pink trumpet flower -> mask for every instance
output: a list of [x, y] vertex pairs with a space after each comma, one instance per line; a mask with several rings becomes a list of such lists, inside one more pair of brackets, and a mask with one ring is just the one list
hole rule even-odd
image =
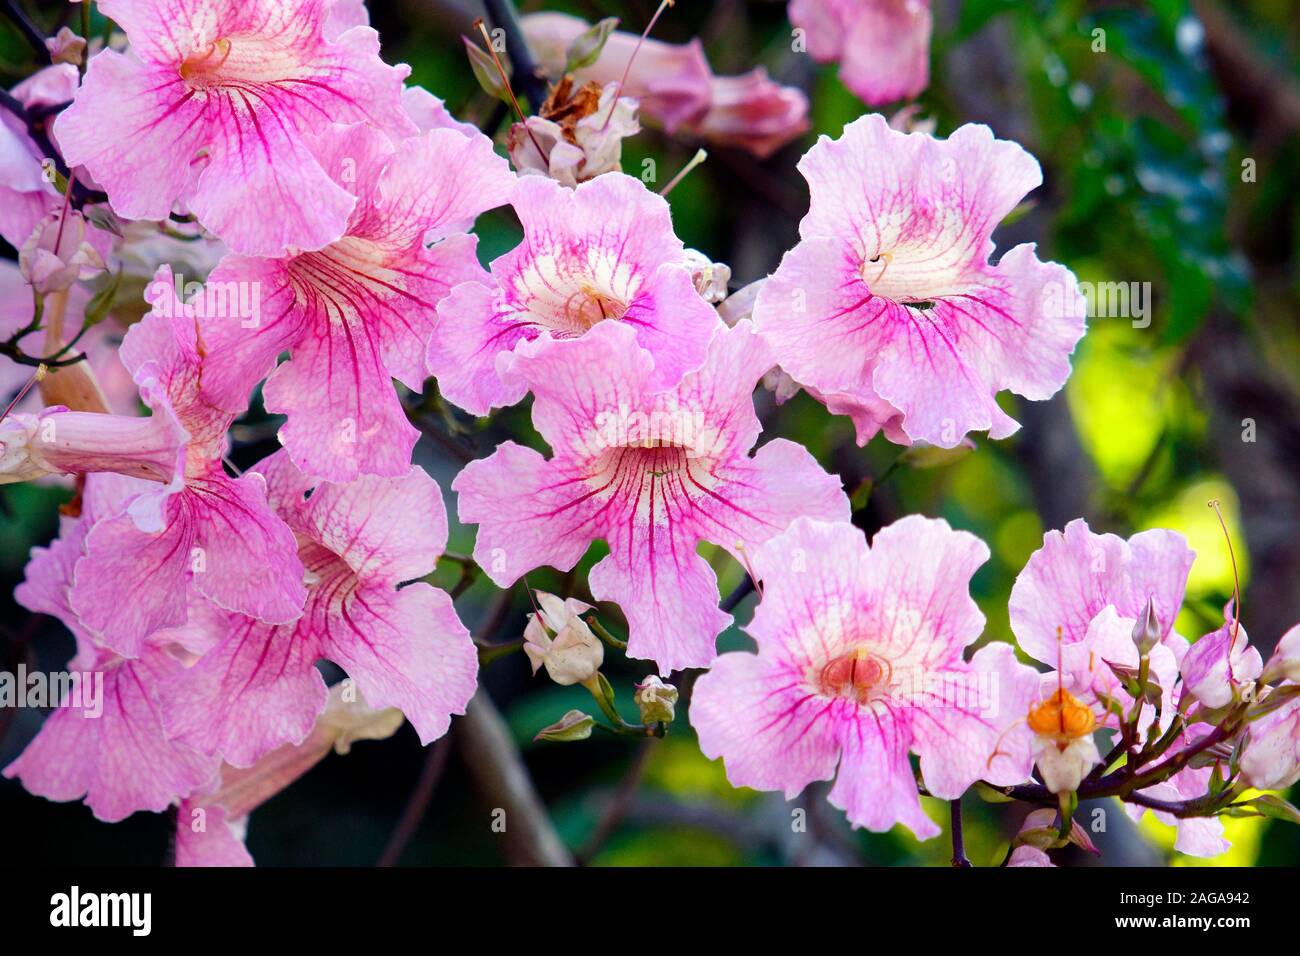
[[200, 399], [200, 380], [210, 366], [202, 351], [194, 319], [177, 297], [166, 266], [161, 268], [151, 289], [154, 309], [130, 329], [119, 352], [144, 396], [156, 409], [169, 407], [190, 437], [185, 453], [166, 487], [137, 495], [121, 513], [100, 519], [88, 533], [84, 555], [77, 563], [71, 595], [73, 610], [103, 636], [106, 646], [126, 656], [137, 656], [147, 636], [158, 628], [184, 624], [188, 584], [220, 606], [274, 622], [289, 622], [301, 613], [305, 596], [302, 565], [298, 558], [292, 532], [267, 506], [264, 479], [255, 473], [232, 479], [223, 469], [227, 430], [234, 417]]
[[714, 333], [704, 365], [670, 389], [656, 389], [653, 358], [636, 344], [635, 331], [623, 322], [600, 322], [576, 342], [539, 339], [521, 345], [508, 369], [534, 393], [533, 422], [553, 451], [551, 459], [507, 440], [488, 458], [469, 463], [453, 483], [462, 521], [479, 524], [474, 554], [480, 566], [502, 588], [542, 564], [569, 570], [597, 538], [607, 541], [611, 551], [589, 573], [592, 596], [619, 603], [629, 623], [629, 655], [654, 660], [664, 675], [677, 668], [708, 665], [715, 658], [715, 638], [731, 619], [719, 609], [715, 573], [695, 549], [701, 540], [717, 543], [741, 559], [800, 515], [847, 521], [849, 505], [838, 480], [824, 472], [803, 446], [778, 438], [749, 454], [761, 428], [751, 403], [754, 385], [773, 364], [771, 353], [747, 324]]
[[274, 257], [290, 249], [318, 249], [342, 236], [357, 199], [329, 175], [305, 143], [306, 132], [332, 122], [365, 122], [398, 138], [417, 131], [399, 103], [408, 66], [388, 67], [379, 57], [379, 35], [367, 26], [343, 27], [332, 12], [333, 0], [101, 0], [99, 10], [125, 30], [131, 46], [126, 54], [107, 49], [92, 57], [74, 102], [55, 122], [54, 135], [69, 165], [84, 165], [104, 189], [115, 212], [130, 219], [166, 219], [180, 200], [236, 253]]
[[[244, 409], [252, 386], [271, 373], [263, 391], [267, 410], [289, 416], [279, 436], [298, 468], [329, 481], [348, 481], [362, 474], [405, 475], [419, 434], [407, 419], [392, 383], [394, 377], [418, 392], [426, 379], [425, 348], [435, 325], [437, 304], [453, 286], [482, 275], [475, 253], [477, 238], [464, 232], [478, 214], [507, 200], [515, 178], [485, 135], [438, 127], [395, 144], [370, 126], [329, 126], [311, 142], [322, 168], [357, 200], [343, 236], [321, 249], [272, 260], [227, 256], [209, 276], [201, 325], [208, 359], [201, 387], [204, 398], [231, 414]], [[277, 356], [288, 349], [291, 360], [276, 367]], [[241, 308], [224, 307], [238, 294]]]
[[214, 648], [162, 689], [165, 725], [172, 736], [203, 752], [218, 754], [235, 767], [250, 767], [275, 748], [306, 740], [327, 702], [327, 688], [315, 664], [325, 658], [344, 668], [371, 706], [401, 709], [426, 744], [446, 732], [453, 713], [462, 713], [476, 687], [477, 652], [447, 593], [417, 579], [431, 573], [446, 544], [447, 520], [439, 486], [418, 467], [399, 478], [364, 476], [349, 484], [318, 483], [299, 472], [282, 450], [257, 466], [256, 474], [265, 477], [275, 509], [296, 533], [309, 584], [305, 610], [295, 622], [277, 625], [232, 613], [219, 629]]
[[1039, 260], [1032, 245], [1016, 246], [990, 265], [992, 230], [1042, 178], [1036, 161], [1017, 144], [994, 139], [987, 126], [963, 125], [948, 140], [893, 131], [882, 116], [869, 114], [849, 124], [838, 141], [823, 137], [798, 163], [811, 188], [811, 208], [800, 224], [801, 239], [759, 291], [752, 319], [772, 345], [782, 368], [835, 412], [851, 414], [862, 445], [882, 428], [890, 440], [903, 444], [921, 441], [947, 448], [958, 446], [969, 431], [987, 430], [992, 438], [1007, 437], [1020, 427], [995, 402], [996, 393], [1006, 388], [1033, 400], [1048, 399], [1070, 374], [1069, 356], [1084, 331], [1085, 302], [1069, 269]]
[[717, 314], [696, 291], [682, 242], [674, 234], [668, 204], [633, 177], [610, 172], [570, 190], [547, 178], [531, 176], [519, 179], [511, 201], [524, 227], [524, 242], [492, 263], [492, 275], [457, 286], [439, 306], [440, 320], [429, 344], [428, 363], [447, 399], [476, 415], [521, 401], [528, 389], [523, 379], [502, 376], [510, 354], [524, 342], [536, 339], [578, 340], [596, 326], [614, 321], [634, 331], [638, 344], [653, 355], [653, 387], [670, 389], [685, 373], [702, 365], [711, 335], [722, 326]]
[[791, 799], [813, 781], [835, 779], [829, 802], [846, 811], [851, 824], [881, 831], [901, 822], [923, 840], [941, 832], [922, 808], [908, 752], [918, 753], [926, 791], [943, 799], [956, 799], [978, 779], [1011, 786], [1029, 779], [1029, 755], [1007, 756], [1000, 745], [1006, 732], [1021, 720], [1038, 687], [1038, 673], [1017, 661], [1011, 645], [993, 642], [965, 661], [963, 651], [981, 635], [985, 619], [968, 593], [971, 576], [988, 558], [988, 548], [972, 534], [951, 529], [946, 522], [911, 515], [879, 531], [869, 548], [862, 531], [847, 523], [832, 524], [800, 518], [754, 554], [754, 572], [763, 582], [762, 599], [747, 630], [758, 643], [758, 654], [742, 652], [723, 654], [695, 684], [689, 713], [705, 756], [723, 759], [731, 784], [781, 792]]

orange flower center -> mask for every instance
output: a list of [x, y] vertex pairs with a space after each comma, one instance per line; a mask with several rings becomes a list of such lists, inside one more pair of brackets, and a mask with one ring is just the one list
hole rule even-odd
[[1083, 704], [1063, 688], [1059, 688], [1046, 700], [1031, 707], [1027, 720], [1030, 727], [1036, 734], [1054, 739], [1063, 749], [1071, 741], [1091, 734], [1096, 729], [1096, 719], [1091, 709]]
[[186, 57], [179, 68], [180, 76], [193, 86], [203, 86], [215, 82], [221, 68], [230, 57], [232, 50], [231, 40], [222, 38], [191, 52]]
[[879, 687], [887, 686], [892, 676], [892, 669], [888, 663], [874, 656], [863, 647], [832, 659], [821, 668], [818, 682], [820, 692], [826, 696], [847, 698], [862, 703], [866, 702]]

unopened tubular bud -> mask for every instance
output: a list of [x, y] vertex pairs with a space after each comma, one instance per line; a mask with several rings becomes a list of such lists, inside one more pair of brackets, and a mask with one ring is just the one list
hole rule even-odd
[[673, 685], [664, 683], [656, 675], [650, 675], [641, 683], [636, 685], [634, 700], [639, 709], [642, 722], [647, 725], [659, 722], [670, 723], [675, 719], [675, 704], [678, 698], [678, 691]]
[[1273, 683], [1283, 680], [1300, 682], [1300, 623], [1290, 629], [1281, 639], [1267, 665], [1261, 679], [1266, 683]]
[[10, 415], [0, 427], [0, 483], [29, 480], [44, 475], [101, 472], [111, 472], [166, 483], [172, 480], [181, 465], [183, 450], [189, 434], [165, 411], [145, 418], [71, 411], [55, 406], [35, 415], [24, 414]]
[[603, 662], [603, 645], [579, 615], [591, 609], [589, 605], [572, 598], [562, 600], [553, 594], [537, 592], [539, 611], [530, 616], [524, 635], [524, 650], [531, 662], [534, 674], [544, 666], [549, 676], [558, 684], [567, 686], [586, 682], [595, 676]]
[[595, 720], [589, 715], [581, 711], [574, 709], [569, 711], [558, 721], [544, 728], [535, 735], [534, 740], [548, 740], [556, 742], [570, 742], [588, 739], [591, 735]]
[[1162, 634], [1153, 600], [1149, 598], [1144, 610], [1135, 623], [1132, 633], [1133, 640], [1138, 649], [1140, 655], [1144, 657], [1160, 642]]

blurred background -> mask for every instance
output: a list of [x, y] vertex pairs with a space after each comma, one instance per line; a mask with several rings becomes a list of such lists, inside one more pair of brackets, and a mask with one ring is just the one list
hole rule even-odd
[[[1010, 640], [1006, 604], [1013, 579], [1044, 534], [1076, 517], [1123, 536], [1154, 525], [1180, 530], [1198, 553], [1179, 630], [1191, 638], [1216, 628], [1233, 589], [1232, 562], [1209, 500], [1222, 502], [1244, 591], [1243, 623], [1264, 654], [1300, 616], [1300, 135], [1300, 20], [1294, 0], [1153, 0], [1143, 3], [1024, 0], [934, 0], [933, 78], [919, 102], [941, 136], [972, 120], [1024, 145], [1043, 164], [1045, 183], [995, 236], [999, 249], [1030, 240], [1086, 281], [1150, 284], [1150, 324], [1097, 316], [1075, 354], [1073, 376], [1050, 403], [1006, 402], [1023, 431], [1005, 442], [978, 441], [978, 453], [894, 464], [900, 450], [881, 439], [857, 449], [850, 424], [801, 395], [777, 409], [766, 392], [757, 397], [768, 432], [800, 440], [854, 492], [879, 479], [854, 520], [870, 532], [909, 512], [939, 516], [986, 539], [994, 555], [972, 585], [989, 622], [984, 640]], [[795, 801], [728, 786], [721, 766], [701, 757], [682, 706], [666, 740], [641, 741], [600, 735], [575, 744], [532, 743], [533, 734], [574, 706], [597, 713], [587, 692], [532, 678], [523, 654], [511, 654], [487, 666], [481, 675], [565, 846], [581, 861], [601, 865], [947, 864], [948, 840], [851, 831], [817, 785]], [[478, 766], [481, 744], [455, 724], [448, 739], [424, 751], [410, 728], [325, 762], [253, 815], [247, 843], [258, 864], [496, 864], [529, 858], [519, 834], [492, 832], [493, 783]], [[765, 161], [718, 148], [670, 196], [678, 233], [688, 245], [732, 266], [734, 288], [768, 274], [795, 241], [808, 190], [793, 165], [818, 134], [838, 135], [845, 123], [868, 111], [826, 67], [793, 50], [785, 3], [766, 0], [679, 1], [657, 23], [653, 36], [678, 43], [700, 36], [716, 73], [740, 73], [758, 63], [811, 96], [813, 132]], [[113, 826], [98, 823], [82, 804], [53, 805], [0, 780], [0, 807], [11, 861], [157, 864], [167, 850], [167, 820], [145, 813]], [[495, 104], [476, 84], [459, 41], [483, 11], [472, 1], [372, 0], [369, 7], [389, 61], [402, 61], [463, 120], [486, 122]], [[73, 649], [62, 625], [19, 608], [11, 599], [31, 547], [50, 540], [68, 490], [55, 485], [0, 485], [0, 667], [62, 668]], [[538, 443], [523, 405], [485, 424], [458, 417], [453, 426], [412, 395], [412, 417], [430, 426], [416, 457], [446, 488], [466, 454], [481, 456], [508, 434]], [[1203, 863], [1172, 853], [1173, 831], [1148, 817], [1134, 826], [1113, 803], [1097, 840], [1108, 864]], [[1233, 849], [1211, 864], [1293, 865], [1300, 861], [1300, 827], [1252, 819], [1226, 821]], [[522, 587], [505, 596], [481, 580], [457, 599], [463, 620], [485, 642], [516, 639], [529, 607]], [[1027, 808], [983, 804], [967, 797], [967, 853], [977, 866], [999, 863]], [[699, 145], [647, 130], [624, 145], [624, 169], [636, 175], [650, 157], [667, 176], [684, 166]], [[522, 3], [522, 11], [565, 10], [593, 20], [617, 15], [624, 30], [639, 32], [654, 14], [654, 1]], [[255, 409], [235, 432], [235, 462], [246, 466], [272, 450], [275, 423]], [[0, 710], [0, 766], [13, 759], [40, 726], [39, 712]], [[510, 213], [497, 211], [478, 222], [485, 262], [514, 245], [521, 234]], [[0, 24], [0, 82], [10, 87], [35, 69], [26, 45]], [[607, 654], [607, 671], [631, 720], [631, 687], [650, 667]], [[585, 572], [602, 554], [597, 547], [568, 581], [543, 571], [528, 577], [532, 587], [585, 596]], [[727, 595], [743, 578], [741, 567], [705, 546]], [[27, 2], [27, 9], [52, 34], [70, 5]], [[469, 552], [473, 530], [453, 526], [451, 549]], [[748, 646], [738, 627], [721, 638], [723, 650]], [[807, 808], [804, 832], [791, 832], [792, 808]], [[752, 613], [752, 595], [736, 611], [740, 624]], [[617, 610], [606, 606], [601, 618], [619, 626]]]

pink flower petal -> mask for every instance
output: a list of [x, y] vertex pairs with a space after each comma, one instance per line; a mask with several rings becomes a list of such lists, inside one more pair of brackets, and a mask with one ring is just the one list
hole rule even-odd
[[201, 752], [218, 755], [233, 766], [248, 767], [281, 744], [302, 742], [311, 732], [317, 715], [324, 709], [329, 691], [314, 664], [320, 656], [319, 631], [325, 612], [313, 594], [302, 618], [290, 625], [269, 625], [231, 614], [226, 637], [189, 669], [180, 673], [160, 689], [164, 721], [169, 737]]
[[448, 532], [447, 516], [439, 485], [420, 468], [409, 468], [407, 474], [392, 478], [366, 476], [347, 484], [321, 483], [300, 509], [301, 520], [296, 524], [301, 532], [340, 557], [359, 577], [370, 583], [392, 585], [428, 574], [445, 549]]
[[105, 645], [126, 656], [139, 656], [146, 637], [159, 628], [183, 625], [186, 619], [185, 593], [194, 541], [192, 527], [178, 516], [183, 506], [174, 496], [165, 511], [166, 528], [153, 534], [140, 531], [131, 515], [123, 514], [96, 523], [87, 536], [84, 555], [77, 561], [70, 596], [71, 607], [84, 624], [102, 636]]
[[532, 329], [528, 323], [512, 319], [509, 312], [499, 309], [501, 298], [485, 271], [478, 280], [457, 285], [438, 305], [439, 320], [430, 338], [427, 356], [428, 369], [437, 379], [440, 393], [449, 401], [473, 415], [485, 416], [494, 408], [514, 405], [524, 398], [528, 389], [521, 380], [506, 381], [496, 372], [498, 357], [506, 355], [518, 341], [529, 336]]
[[699, 677], [692, 692], [690, 715], [702, 752], [711, 759], [725, 758], [726, 776], [733, 786], [780, 791], [790, 800], [812, 782], [832, 779], [840, 753], [837, 741], [818, 726], [827, 714], [827, 703], [802, 689], [802, 676], [791, 668], [764, 661], [759, 655], [730, 653], [719, 656], [708, 671]]
[[154, 691], [158, 683], [183, 667], [163, 650], [149, 649], [140, 659], [97, 667], [102, 674], [102, 714], [93, 716], [80, 707], [59, 707], [50, 714], [40, 732], [17, 759], [4, 769], [4, 777], [20, 779], [30, 792], [60, 802], [82, 798], [100, 821], [116, 822], [140, 810], [158, 812], [216, 778], [218, 762], [164, 735]]
[[187, 496], [188, 518], [192, 525], [193, 541], [189, 556], [194, 585], [219, 606], [271, 623], [286, 623], [300, 615], [306, 593], [302, 583], [302, 566], [291, 530], [267, 506], [264, 479], [252, 473], [233, 480], [217, 470], [202, 478], [191, 479]]
[[229, 820], [225, 810], [219, 805], [204, 806], [200, 800], [185, 800], [178, 809], [174, 864], [179, 867], [250, 867], [255, 864], [244, 843], [247, 819]]
[[807, 453], [788, 442], [773, 442], [752, 458], [747, 455], [760, 429], [752, 404], [752, 388], [772, 364], [770, 353], [746, 322], [714, 334], [704, 364], [671, 389], [654, 390], [652, 357], [637, 345], [634, 332], [621, 322], [601, 322], [574, 342], [540, 339], [518, 345], [509, 369], [534, 391], [533, 423], [555, 452], [551, 460], [507, 442], [486, 460], [469, 464], [454, 483], [462, 520], [480, 524], [474, 555], [495, 582], [504, 586], [540, 563], [570, 568], [595, 538], [610, 544], [611, 555], [593, 569], [590, 582], [596, 597], [619, 601], [630, 623], [629, 640], [633, 656], [650, 655], [665, 674], [675, 666], [707, 664], [727, 616], [717, 609], [716, 580], [695, 550], [702, 539], [736, 550], [755, 548], [799, 515], [846, 520], [848, 505], [838, 481], [821, 471]]
[[883, 716], [842, 720], [839, 731], [842, 752], [836, 780], [828, 798], [833, 805], [845, 810], [851, 824], [877, 831], [888, 830], [898, 823], [905, 825], [921, 840], [939, 835], [941, 829], [922, 810], [907, 754], [912, 731], [903, 719], [887, 713]]
[[[731, 623], [731, 616], [718, 608], [719, 595], [716, 576], [707, 562], [695, 552], [695, 543], [673, 528], [659, 529], [653, 521], [638, 533], [621, 533], [612, 528], [609, 537], [611, 552], [591, 569], [588, 581], [594, 598], [619, 604], [629, 624], [628, 657], [654, 660], [663, 676], [681, 668], [709, 666], [716, 656], [715, 637]], [[648, 507], [656, 509], [656, 481], [650, 481]], [[671, 495], [666, 483], [658, 491], [661, 500]]]
[[510, 381], [479, 383], [479, 377], [496, 377], [498, 354], [515, 350], [519, 341], [537, 338], [577, 339], [598, 325], [614, 319], [634, 330], [637, 342], [655, 357], [651, 387], [670, 388], [703, 362], [711, 333], [722, 326], [715, 312], [696, 291], [683, 257], [685, 248], [673, 232], [668, 204], [633, 177], [609, 173], [569, 189], [546, 177], [526, 176], [517, 183], [512, 201], [526, 232], [523, 243], [492, 263], [493, 290], [469, 287], [442, 306], [428, 354], [432, 373], [448, 380], [447, 396], [475, 414], [485, 414], [491, 405], [521, 398], [518, 386]]
[[456, 492], [460, 521], [479, 525], [473, 555], [484, 572], [500, 587], [508, 587], [533, 568], [549, 565], [565, 572], [574, 566], [586, 551], [591, 539], [577, 532], [591, 520], [598, 504], [586, 493], [581, 476], [568, 476], [536, 451], [505, 440], [490, 457], [468, 463], [450, 486]]
[[954, 448], [970, 430], [987, 430], [993, 438], [1009, 436], [1018, 426], [996, 404], [995, 393], [1007, 387], [1035, 400], [1051, 396], [1069, 375], [1069, 353], [1083, 332], [1085, 303], [1067, 269], [1037, 261], [1030, 246], [1013, 249], [996, 265], [989, 265], [992, 230], [1041, 179], [1037, 163], [1016, 144], [995, 140], [986, 126], [964, 126], [945, 141], [891, 130], [883, 117], [871, 114], [847, 126], [840, 140], [821, 139], [798, 164], [813, 192], [810, 210], [800, 225], [801, 238], [759, 293], [753, 319], [789, 375], [839, 410], [853, 414], [862, 443], [883, 426], [893, 436]]
[[[829, 800], [847, 811], [851, 823], [882, 831], [901, 821], [923, 839], [939, 831], [921, 810], [908, 752], [918, 752], [929, 792], [956, 797], [980, 777], [1017, 783], [1027, 779], [1033, 758], [1024, 739], [1005, 740], [1024, 716], [1039, 687], [1036, 671], [1017, 663], [1010, 645], [991, 645], [965, 664], [961, 653], [983, 630], [983, 617], [967, 592], [972, 574], [988, 557], [988, 550], [974, 535], [953, 531], [945, 522], [912, 516], [881, 530], [869, 549], [861, 532], [844, 521], [829, 523], [800, 517], [758, 549], [752, 564], [762, 583], [762, 598], [748, 627], [758, 643], [758, 655], [726, 655], [698, 682], [692, 701], [692, 718], [706, 755], [723, 758], [734, 783], [794, 793], [811, 779], [824, 779], [837, 752], [840, 766]], [[993, 766], [1000, 750], [1009, 760]]]
[[1009, 604], [1011, 626], [1022, 649], [1035, 659], [1053, 665], [1057, 660], [1057, 628], [1066, 644], [1082, 640], [1092, 619], [1108, 605], [1113, 605], [1119, 616], [1136, 620], [1143, 615], [1148, 599], [1154, 601], [1157, 617], [1167, 639], [1182, 604], [1187, 575], [1195, 556], [1181, 535], [1161, 528], [1138, 533], [1127, 541], [1111, 534], [1095, 535], [1081, 518], [1069, 523], [1064, 530], [1045, 533], [1043, 547], [1031, 556], [1012, 589]]
[[325, 122], [366, 122], [396, 137], [416, 131], [399, 102], [409, 67], [389, 67], [380, 59], [378, 34], [366, 26], [341, 27], [353, 18], [333, 16], [328, 0], [298, 0], [292, 3], [204, 4], [194, 0], [152, 0], [138, 5], [110, 0], [105, 11], [125, 29], [132, 46], [126, 55], [107, 50], [93, 58], [74, 104], [59, 117], [54, 131], [69, 165], [83, 165], [108, 192], [115, 211], [128, 218], [164, 219], [178, 199], [184, 199], [202, 222], [236, 252], [248, 255], [281, 255], [287, 248], [317, 249], [342, 236], [356, 199], [330, 179], [305, 146], [305, 133]]
[[467, 629], [459, 619], [448, 594], [425, 583], [415, 583], [395, 592], [373, 588], [357, 592], [348, 614], [333, 621], [322, 650], [324, 655], [347, 670], [370, 706], [400, 708], [426, 745], [447, 732], [452, 714], [463, 714], [477, 686], [478, 656]]

